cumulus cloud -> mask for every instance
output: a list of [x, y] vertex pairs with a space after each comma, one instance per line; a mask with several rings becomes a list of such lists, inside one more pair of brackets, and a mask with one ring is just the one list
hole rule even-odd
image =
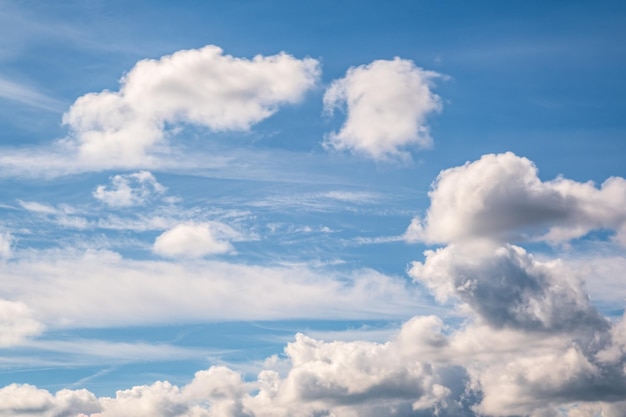
[[427, 251], [425, 262], [414, 262], [409, 272], [413, 278], [425, 284], [442, 301], [451, 297], [461, 303], [460, 310], [469, 321], [467, 325], [446, 337], [438, 354], [438, 360], [451, 361], [465, 368], [469, 376], [471, 389], [481, 395], [472, 408], [477, 415], [512, 416], [560, 416], [564, 409], [581, 410], [574, 404], [603, 402], [608, 404], [626, 398], [623, 323], [615, 325], [600, 315], [590, 302], [581, 280], [560, 261], [539, 262], [523, 249], [513, 245], [474, 241], [470, 243], [456, 243], [434, 251]]
[[22, 385], [12, 384], [0, 389], [0, 416], [5, 417], [23, 416], [24, 417], [73, 417], [99, 411], [100, 409], [97, 398], [91, 393], [86, 390], [62, 390], [53, 395], [46, 391], [27, 384]]
[[151, 197], [162, 194], [166, 191], [166, 187], [157, 182], [156, 178], [149, 171], [138, 171], [140, 172], [122, 175], [116, 175], [111, 178], [111, 186], [100, 185], [93, 191], [93, 196], [107, 205], [111, 207], [127, 207], [141, 205], [145, 204]]
[[413, 356], [419, 348], [432, 349], [432, 337], [425, 335], [420, 339], [404, 334], [413, 332], [417, 329], [425, 333], [438, 331], [443, 324], [435, 316], [414, 318], [410, 325], [405, 326], [397, 337], [384, 344], [365, 342], [324, 342], [299, 334], [285, 349], [286, 374], [282, 375], [271, 365], [276, 361], [268, 361], [255, 380], [245, 381], [239, 373], [222, 366], [215, 366], [197, 373], [187, 385], [179, 387], [165, 381], [118, 391], [114, 397], [95, 398], [84, 391], [61, 391], [54, 396], [47, 392], [28, 385], [13, 385], [3, 388], [17, 400], [11, 403], [11, 410], [37, 410], [41, 413], [69, 409], [60, 398], [74, 398], [76, 406], [71, 410], [95, 417], [120, 417], [130, 415], [141, 417], [253, 417], [301, 417], [331, 415], [341, 417], [364, 416], [427, 416], [434, 412], [441, 416], [463, 416], [463, 406], [454, 399], [462, 394], [457, 387], [449, 388], [441, 384], [451, 385], [452, 379], [460, 376], [453, 372], [443, 373], [438, 367]]
[[324, 108], [331, 114], [335, 108], [345, 105], [347, 114], [346, 119], [339, 131], [329, 134], [325, 142], [326, 147], [341, 150], [346, 150], [378, 160], [408, 156], [403, 149], [411, 145], [422, 147], [430, 146], [432, 141], [427, 123], [427, 116], [442, 109], [440, 97], [431, 91], [434, 79], [441, 75], [416, 67], [412, 61], [396, 58], [392, 61], [378, 60], [366, 65], [350, 68], [344, 78], [334, 81], [327, 90], [324, 96]]
[[[118, 391], [114, 397], [101, 397], [95, 402], [90, 394], [83, 391], [62, 391], [55, 396], [30, 386], [5, 386], [12, 399], [23, 399], [11, 404], [10, 410], [37, 410], [41, 413], [62, 409], [57, 397], [79, 398], [73, 411], [96, 417], [121, 417], [131, 414], [138, 417], [293, 417], [333, 416], [342, 417], [373, 417], [382, 415], [396, 417], [475, 417], [480, 416], [591, 417], [600, 412], [607, 416], [624, 417], [620, 412], [626, 393], [626, 375], [624, 371], [624, 325], [598, 327], [596, 336], [587, 338], [568, 331], [546, 333], [535, 327], [514, 326], [498, 327], [489, 322], [472, 319], [458, 330], [450, 331], [440, 318], [433, 316], [417, 316], [405, 323], [396, 335], [384, 343], [357, 341], [321, 341], [299, 334], [285, 348], [285, 359], [268, 360], [255, 379], [244, 380], [239, 373], [222, 366], [199, 371], [187, 385], [179, 387], [165, 381]], [[541, 299], [540, 293], [529, 296]], [[471, 307], [481, 314], [474, 303]]]
[[234, 249], [229, 240], [237, 238], [241, 235], [225, 224], [214, 222], [208, 223], [189, 223], [179, 224], [164, 232], [156, 238], [153, 247], [154, 252], [160, 255], [168, 257], [179, 257], [196, 258], [208, 255], [227, 253], [233, 251]]
[[77, 99], [63, 118], [63, 122], [70, 127], [72, 134], [65, 142], [83, 161], [104, 167], [146, 165], [154, 154], [168, 148], [169, 126], [185, 123], [206, 127], [214, 131], [244, 131], [275, 113], [281, 105], [295, 103], [301, 100], [304, 94], [316, 84], [320, 73], [319, 62], [310, 58], [299, 60], [285, 53], [269, 56], [258, 55], [251, 59], [239, 58], [227, 55], [217, 46], [210, 45], [196, 50], [183, 50], [156, 60], [141, 60], [122, 79], [119, 91], [105, 91], [87, 94]]
[[405, 235], [406, 240], [433, 243], [447, 243], [467, 238], [482, 237], [504, 240], [531, 239], [557, 243], [581, 237], [595, 229], [609, 229], [617, 231], [616, 241], [623, 242], [626, 219], [626, 179], [619, 177], [610, 177], [598, 188], [591, 182], [582, 183], [560, 177], [549, 181], [542, 181], [538, 176], [538, 170], [530, 160], [508, 152], [503, 154], [487, 154], [476, 161], [442, 171], [434, 183], [429, 194], [431, 203], [425, 218], [414, 218]]
[[468, 305], [494, 327], [509, 327], [538, 331], [571, 331], [575, 328], [595, 329], [599, 330], [608, 328], [608, 323], [593, 307], [579, 277], [561, 261], [540, 262], [520, 247], [508, 244], [501, 246], [488, 241], [474, 241], [467, 244], [455, 244], [433, 251], [425, 251], [426, 261], [413, 263], [408, 274], [432, 290], [439, 300], [444, 301], [450, 297], [456, 297]]

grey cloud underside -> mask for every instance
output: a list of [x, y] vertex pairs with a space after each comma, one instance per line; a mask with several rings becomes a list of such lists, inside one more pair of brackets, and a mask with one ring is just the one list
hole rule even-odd
[[[622, 417], [626, 395], [626, 320], [614, 324], [601, 316], [589, 302], [582, 282], [560, 262], [539, 262], [520, 247], [483, 241], [470, 244], [456, 244], [428, 253], [423, 263], [414, 263], [409, 274], [426, 286], [441, 300], [448, 299], [456, 302], [467, 317], [467, 323], [452, 331], [436, 316], [417, 316], [407, 322], [397, 334], [386, 343], [360, 342], [324, 342], [300, 335], [285, 348], [287, 371], [282, 373], [270, 361], [254, 381], [244, 381], [238, 373], [223, 367], [216, 367], [198, 373], [188, 385], [179, 388], [163, 382], [118, 392], [115, 398], [96, 398], [78, 391], [76, 403], [94, 417], [149, 416], [153, 417], [242, 416], [334, 416], [341, 417], [386, 415], [398, 417], [509, 416], [555, 417], [564, 415], [590, 417], [601, 411], [603, 416]], [[45, 391], [37, 391], [37, 396], [48, 399], [37, 411], [38, 415], [58, 416], [70, 409]], [[0, 390], [0, 397], [11, 392], [12, 398], [33, 396], [33, 386], [11, 386]], [[19, 407], [14, 405], [3, 414], [18, 413]], [[25, 404], [20, 414], [28, 415]]]

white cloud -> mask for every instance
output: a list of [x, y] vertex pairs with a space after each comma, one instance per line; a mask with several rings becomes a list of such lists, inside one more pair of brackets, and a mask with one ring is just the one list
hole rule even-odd
[[527, 239], [557, 243], [580, 237], [595, 229], [612, 229], [618, 232], [617, 240], [622, 241], [626, 222], [626, 179], [619, 177], [610, 177], [597, 189], [592, 182], [581, 183], [560, 177], [550, 181], [541, 181], [537, 174], [537, 169], [531, 161], [508, 152], [503, 154], [487, 154], [476, 161], [442, 171], [433, 185], [430, 194], [431, 204], [425, 219], [415, 218], [406, 232], [405, 237], [408, 241], [422, 241], [432, 243], [446, 243], [467, 238], [484, 237], [506, 240]]
[[391, 318], [406, 317], [419, 308], [428, 310], [431, 305], [422, 298], [415, 287], [408, 287], [404, 278], [387, 276], [368, 269], [342, 273], [326, 268], [317, 269], [306, 265], [276, 266], [249, 265], [207, 260], [161, 261], [124, 259], [118, 254], [106, 251], [41, 251], [31, 250], [17, 254], [0, 268], [0, 297], [18, 299], [30, 307], [34, 319], [42, 322], [49, 327], [91, 327], [177, 323], [202, 320], [265, 320], [291, 318], [330, 318], [334, 319]]
[[[285, 347], [287, 374], [282, 377], [275, 369], [276, 361], [266, 361], [266, 368], [259, 373], [256, 381], [245, 382], [240, 374], [222, 366], [217, 366], [198, 372], [187, 385], [179, 387], [165, 381], [118, 391], [114, 398], [104, 397], [96, 399], [85, 391], [61, 391], [54, 396], [47, 392], [28, 385], [11, 385], [3, 389], [13, 399], [6, 408], [13, 411], [36, 410], [45, 416], [53, 410], [65, 410], [67, 406], [60, 397], [75, 398], [73, 412], [81, 412], [96, 417], [119, 417], [131, 415], [138, 417], [224, 417], [247, 416], [270, 417], [300, 417], [322, 415], [375, 417], [380, 415], [399, 416], [414, 415], [415, 411], [433, 412], [438, 409], [444, 410], [440, 416], [457, 416], [460, 405], [448, 396], [462, 394], [444, 386], [451, 376], [440, 375], [439, 368], [412, 356], [421, 345], [426, 349], [433, 348], [431, 339], [426, 334], [421, 340], [404, 335], [385, 343], [355, 342], [334, 342], [326, 343], [297, 334], [295, 341]], [[440, 331], [441, 321], [433, 316], [412, 319], [412, 325], [401, 330], [401, 334], [419, 329], [425, 333]]]
[[551, 332], [608, 328], [608, 323], [591, 304], [580, 278], [561, 261], [540, 262], [520, 247], [508, 244], [500, 245], [485, 241], [473, 241], [465, 244], [453, 244], [435, 251], [425, 251], [426, 261], [413, 263], [408, 275], [427, 286], [442, 302], [453, 296], [465, 303], [483, 319], [496, 328], [506, 327]]
[[166, 191], [166, 187], [157, 182], [156, 178], [149, 171], [139, 171], [139, 172], [111, 177], [111, 184], [110, 188], [104, 185], [99, 185], [93, 192], [94, 197], [111, 207], [127, 207], [141, 205], [145, 204], [152, 196], [162, 194]]
[[299, 60], [285, 53], [269, 56], [258, 55], [251, 59], [239, 58], [224, 54], [221, 48], [211, 45], [195, 50], [183, 50], [156, 60], [144, 60], [139, 62], [122, 78], [120, 90], [116, 92], [106, 91], [84, 95], [77, 99], [62, 120], [71, 128], [72, 136], [64, 142], [84, 161], [103, 167], [128, 167], [149, 164], [155, 154], [167, 150], [170, 133], [166, 126], [185, 123], [203, 126], [215, 131], [244, 131], [275, 113], [281, 105], [299, 102], [316, 83], [320, 75], [319, 62], [310, 58]]
[[[342, 342], [324, 342], [300, 335], [285, 347], [285, 360], [267, 360], [255, 380], [245, 381], [239, 373], [220, 365], [198, 372], [188, 384], [181, 387], [162, 381], [118, 391], [114, 397], [95, 398], [86, 391], [60, 391], [55, 396], [31, 386], [11, 385], [3, 389], [11, 398], [6, 408], [12, 411], [36, 410], [41, 414], [62, 409], [60, 397], [75, 399], [73, 411], [97, 417], [120, 417], [130, 415], [141, 417], [310, 417], [314, 416], [361, 417], [387, 416], [396, 417], [432, 416], [449, 417], [510, 416], [555, 417], [570, 409], [570, 417], [590, 417], [601, 409], [608, 416], [624, 416], [619, 411], [626, 393], [626, 379], [620, 362], [612, 355], [609, 361], [597, 362], [593, 353], [607, 344], [603, 331], [593, 340], [572, 339], [570, 334], [552, 334], [528, 332], [524, 329], [499, 329], [472, 321], [458, 331], [450, 332], [438, 317], [421, 315], [406, 322], [395, 336], [383, 343], [358, 341]], [[615, 333], [617, 343], [622, 343], [621, 326]]]
[[26, 210], [52, 220], [58, 225], [64, 227], [78, 229], [86, 229], [94, 225], [86, 218], [76, 215], [76, 214], [81, 212], [72, 206], [62, 204], [57, 207], [33, 201], [26, 201], [18, 200], [19, 204]]
[[45, 204], [33, 201], [26, 201], [18, 200], [19, 204], [25, 209], [32, 212], [43, 214], [50, 214], [52, 215], [61, 213], [60, 210], [52, 206]]
[[12, 255], [12, 249], [14, 238], [11, 233], [7, 232], [0, 232], [0, 260], [10, 258]]
[[30, 417], [59, 417], [80, 416], [80, 413], [92, 413], [100, 410], [97, 398], [91, 393], [86, 390], [62, 390], [58, 392], [53, 396], [48, 391], [37, 388], [31, 385], [24, 385], [12, 384], [0, 389], [0, 416], [5, 417], [13, 417], [17, 416]]
[[324, 108], [330, 112], [345, 103], [347, 114], [346, 121], [338, 132], [331, 133], [325, 142], [325, 146], [339, 150], [346, 150], [375, 159], [384, 159], [407, 156], [403, 149], [411, 145], [423, 147], [430, 146], [432, 142], [426, 120], [429, 115], [441, 109], [441, 99], [431, 91], [433, 81], [439, 74], [416, 67], [412, 61], [396, 58], [390, 61], [378, 60], [366, 65], [350, 68], [344, 78], [334, 81], [324, 94]]
[[61, 112], [63, 107], [61, 102], [44, 94], [30, 86], [0, 77], [0, 98], [7, 99], [37, 108], [53, 112]]
[[38, 335], [44, 330], [44, 326], [33, 318], [33, 313], [25, 303], [17, 301], [11, 301], [0, 299], [0, 347], [4, 347], [21, 344], [29, 338]]
[[232, 252], [234, 249], [229, 241], [240, 237], [239, 233], [228, 226], [217, 222], [205, 223], [189, 223], [179, 224], [164, 232], [156, 238], [153, 247], [154, 252], [160, 255], [168, 257], [199, 258], [208, 255]]
[[442, 301], [452, 297], [461, 303], [460, 311], [471, 320], [467, 326], [449, 335], [438, 352], [439, 360], [450, 361], [464, 367], [469, 375], [472, 388], [481, 395], [473, 408], [477, 415], [511, 416], [515, 415], [558, 416], [558, 410], [572, 403], [586, 401], [613, 401], [626, 396], [626, 375], [624, 371], [623, 324], [614, 326], [591, 305], [582, 281], [561, 261], [540, 262], [521, 248], [508, 244], [503, 245], [488, 241], [474, 241], [453, 244], [435, 251], [427, 251], [425, 262], [414, 262], [408, 274], [426, 285]]

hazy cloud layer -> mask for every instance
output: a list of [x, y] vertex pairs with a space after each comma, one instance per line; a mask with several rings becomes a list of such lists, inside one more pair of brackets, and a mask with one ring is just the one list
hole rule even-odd
[[531, 161], [508, 152], [503, 154], [487, 154], [476, 161], [442, 171], [433, 185], [430, 194], [431, 204], [424, 219], [415, 218], [406, 232], [405, 237], [408, 241], [419, 241], [433, 243], [446, 243], [466, 238], [481, 237], [509, 240], [529, 239], [557, 243], [580, 237], [595, 229], [611, 229], [617, 232], [616, 241], [623, 242], [626, 219], [626, 179], [619, 177], [610, 177], [598, 188], [591, 182], [582, 183], [560, 177], [549, 181], [539, 180], [537, 168]]
[[378, 60], [366, 65], [350, 68], [344, 78], [334, 81], [327, 90], [324, 96], [324, 108], [331, 114], [335, 108], [345, 106], [346, 119], [339, 131], [330, 133], [325, 143], [327, 147], [339, 150], [346, 150], [378, 160], [408, 156], [405, 151], [406, 147], [412, 145], [426, 147], [432, 143], [427, 123], [427, 117], [442, 108], [440, 98], [431, 91], [433, 81], [439, 74], [416, 67], [412, 61], [396, 58], [390, 61]]
[[416, 289], [409, 287], [403, 278], [387, 276], [370, 269], [364, 269], [342, 273], [323, 268], [315, 269], [303, 264], [291, 266], [266, 266], [242, 263], [202, 260], [163, 261], [126, 259], [114, 252], [102, 250], [74, 251], [30, 251], [5, 262], [0, 271], [0, 280], [5, 284], [0, 290], [0, 297], [19, 300], [31, 308], [33, 318], [53, 327], [81, 327], [154, 324], [204, 320], [260, 320], [304, 318], [352, 319], [361, 318], [391, 318], [406, 317], [424, 302]]

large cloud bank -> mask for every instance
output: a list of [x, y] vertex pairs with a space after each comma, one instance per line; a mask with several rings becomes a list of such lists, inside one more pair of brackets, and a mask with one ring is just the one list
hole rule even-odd
[[[285, 348], [283, 357], [270, 357], [256, 376], [248, 380], [233, 370], [220, 366], [197, 372], [187, 385], [179, 387], [165, 381], [118, 391], [114, 397], [97, 397], [86, 391], [61, 390], [56, 395], [29, 385], [10, 385], [0, 390], [0, 416], [5, 416], [178, 417], [381, 417], [473, 417], [482, 416], [515, 417], [626, 417], [626, 318], [613, 322], [596, 310], [577, 271], [561, 260], [540, 260], [521, 247], [504, 241], [504, 237], [540, 226], [538, 236], [544, 236], [546, 230], [597, 227], [586, 208], [602, 203], [602, 225], [614, 231], [622, 227], [613, 205], [622, 198], [622, 178], [609, 179], [601, 189], [563, 179], [545, 183], [538, 180], [532, 162], [511, 154], [485, 156], [481, 160], [442, 172], [431, 194], [432, 204], [425, 230], [437, 223], [437, 213], [458, 213], [471, 223], [468, 233], [453, 232], [435, 240], [447, 241], [447, 246], [426, 251], [424, 260], [412, 262], [407, 274], [430, 291], [439, 302], [452, 306], [463, 322], [453, 327], [437, 316], [418, 316], [408, 320], [392, 338], [384, 343], [360, 341], [321, 341], [299, 334]], [[476, 185], [473, 189], [462, 188], [460, 193], [474, 191], [474, 200], [467, 198], [462, 206], [453, 199], [441, 198], [450, 178]], [[556, 203], [555, 210], [546, 215], [537, 194], [558, 202], [562, 197], [574, 205], [567, 210]], [[491, 212], [496, 226], [480, 229], [470, 222], [487, 222], [482, 211]], [[6, 311], [28, 317], [27, 311], [18, 305], [6, 304]], [[201, 267], [225, 268], [224, 264], [202, 263]], [[506, 210], [513, 217], [505, 222], [500, 210]], [[511, 187], [526, 198], [508, 192]], [[275, 278], [261, 283], [267, 287]], [[359, 294], [351, 290], [351, 300]]]

